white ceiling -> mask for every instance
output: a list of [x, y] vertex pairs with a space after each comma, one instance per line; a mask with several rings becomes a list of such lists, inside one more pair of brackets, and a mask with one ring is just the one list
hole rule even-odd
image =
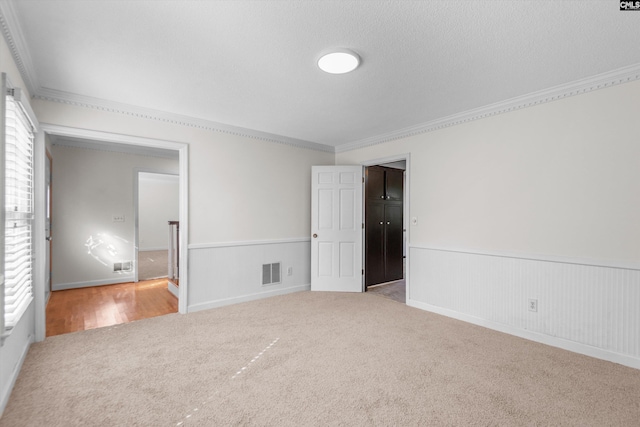
[[[640, 13], [620, 11], [618, 0], [486, 1], [169, 1], [1, 0], [6, 3], [2, 8], [11, 33], [33, 93], [54, 98], [112, 102], [184, 116], [292, 140], [337, 146], [402, 132], [452, 115], [626, 67], [640, 65]], [[364, 61], [356, 71], [345, 75], [326, 75], [315, 66], [318, 56], [331, 47], [345, 47], [356, 51]]]

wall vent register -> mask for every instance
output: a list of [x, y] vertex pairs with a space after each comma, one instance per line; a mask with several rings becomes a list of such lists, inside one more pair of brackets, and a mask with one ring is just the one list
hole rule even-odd
[[279, 263], [265, 264], [262, 267], [262, 285], [265, 285], [281, 283], [281, 264]]

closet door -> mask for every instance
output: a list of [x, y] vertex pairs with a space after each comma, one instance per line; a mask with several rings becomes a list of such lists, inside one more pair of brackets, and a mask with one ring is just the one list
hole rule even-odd
[[384, 256], [385, 262], [385, 282], [403, 279], [403, 208], [402, 204], [387, 204], [385, 207], [385, 252]]
[[373, 166], [367, 168], [366, 177], [366, 195], [365, 197], [366, 203], [373, 203], [385, 200], [385, 170], [381, 167]]
[[402, 170], [392, 169], [387, 168], [386, 171], [385, 190], [386, 200], [392, 202], [396, 201], [402, 201], [403, 197], [403, 178], [404, 174]]
[[378, 202], [374, 203], [369, 203], [366, 205], [365, 220], [365, 251], [366, 255], [365, 266], [365, 285], [367, 286], [385, 282], [385, 260], [384, 256], [385, 238], [385, 204]]

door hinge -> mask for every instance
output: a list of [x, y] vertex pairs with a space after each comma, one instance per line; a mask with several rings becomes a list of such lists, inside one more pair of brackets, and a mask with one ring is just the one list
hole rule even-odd
[[360, 274], [364, 275], [364, 269], [362, 269], [362, 273]]
[[363, 222], [362, 224], [362, 229], [366, 228], [365, 227], [365, 225]]
[[366, 178], [362, 177], [362, 183], [365, 183], [365, 179]]

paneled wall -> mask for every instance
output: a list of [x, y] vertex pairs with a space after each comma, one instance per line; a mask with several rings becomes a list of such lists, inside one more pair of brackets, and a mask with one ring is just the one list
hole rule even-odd
[[[620, 267], [605, 267], [564, 261], [528, 259], [505, 255], [462, 252], [413, 246], [410, 249], [410, 286], [407, 300], [410, 305], [555, 346], [640, 368], [640, 270]], [[529, 309], [529, 300], [536, 300], [537, 312]]]
[[[246, 241], [226, 243], [190, 245], [189, 249], [190, 271], [190, 280], [201, 285], [190, 290], [189, 299], [189, 311], [195, 311], [292, 292], [310, 289], [310, 238], [257, 241]], [[262, 284], [263, 264], [281, 263], [280, 283]]]
[[[377, 159], [403, 156], [411, 158], [406, 178], [409, 185], [408, 303], [414, 306], [560, 347], [640, 368], [640, 148], [636, 115], [640, 108], [640, 82], [632, 81], [558, 99], [379, 144], [337, 154], [337, 164], [369, 164]], [[529, 298], [538, 300], [538, 312], [528, 311]]]

